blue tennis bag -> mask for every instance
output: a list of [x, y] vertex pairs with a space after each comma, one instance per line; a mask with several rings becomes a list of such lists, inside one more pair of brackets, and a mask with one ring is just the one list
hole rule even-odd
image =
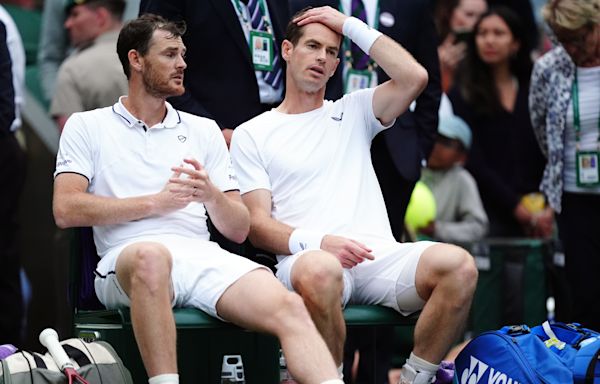
[[544, 324], [531, 328], [525, 325], [507, 326], [495, 331], [484, 332], [468, 343], [455, 360], [454, 384], [537, 384], [541, 383], [554, 384], [583, 383], [600, 384], [600, 364], [597, 364], [600, 351], [600, 333], [582, 327], [576, 323], [569, 324], [544, 322]]

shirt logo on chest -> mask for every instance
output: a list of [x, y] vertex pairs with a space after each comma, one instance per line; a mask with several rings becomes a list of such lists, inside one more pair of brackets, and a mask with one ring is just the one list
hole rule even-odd
[[339, 117], [333, 116], [331, 116], [331, 120], [332, 119], [335, 121], [342, 121], [343, 115], [344, 114], [342, 111]]
[[187, 137], [182, 135], [178, 135], [177, 137], [181, 143], [184, 143], [187, 139]]

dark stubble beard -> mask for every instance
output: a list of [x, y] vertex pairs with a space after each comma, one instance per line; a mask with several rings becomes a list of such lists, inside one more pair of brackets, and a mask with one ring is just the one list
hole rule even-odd
[[165, 98], [175, 96], [179, 96], [183, 94], [185, 90], [184, 86], [176, 87], [170, 85], [171, 78], [166, 78], [160, 74], [154, 68], [149, 62], [146, 70], [142, 72], [142, 77], [145, 89], [148, 93], [154, 97], [161, 98]]

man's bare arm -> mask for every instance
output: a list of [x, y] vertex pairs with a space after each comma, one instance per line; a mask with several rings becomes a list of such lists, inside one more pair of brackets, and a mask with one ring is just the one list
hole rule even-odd
[[119, 224], [155, 215], [163, 215], [184, 208], [192, 202], [203, 203], [217, 228], [225, 236], [231, 240], [240, 243], [245, 240], [249, 229], [249, 215], [237, 191], [222, 192], [216, 188], [201, 165], [195, 159], [184, 159], [193, 169], [182, 167], [173, 167], [174, 173], [160, 192], [143, 196], [128, 198], [117, 198], [97, 196], [87, 192], [88, 181], [84, 176], [73, 173], [62, 173], [55, 178], [53, 208], [56, 224], [62, 228], [84, 226]]
[[372, 59], [390, 76], [389, 80], [377, 86], [374, 92], [373, 101], [373, 112], [383, 125], [387, 125], [407, 110], [410, 105], [426, 87], [428, 80], [427, 71], [401, 46], [388, 36], [382, 35], [373, 45], [369, 53]]
[[249, 239], [255, 247], [274, 253], [286, 255], [291, 253], [288, 246], [289, 238], [294, 229], [290, 226], [272, 218], [271, 215], [271, 195], [270, 191], [263, 189], [259, 189], [246, 193], [242, 197], [243, 201], [250, 213], [250, 230]]
[[144, 196], [121, 199], [94, 195], [87, 192], [88, 181], [83, 175], [72, 173], [60, 173], [54, 180], [53, 212], [56, 224], [61, 228], [98, 225], [109, 225], [122, 223], [172, 211], [187, 205], [184, 201], [168, 199], [169, 192], [167, 187], [157, 194], [151, 194]]
[[427, 71], [402, 47], [392, 39], [385, 35], [376, 36], [377, 32], [373, 31], [365, 24], [354, 18], [350, 18], [333, 8], [326, 6], [310, 9], [294, 20], [300, 26], [315, 22], [322, 23], [337, 33], [346, 35], [354, 41], [359, 40], [370, 41], [361, 38], [364, 34], [371, 35], [376, 40], [368, 47], [363, 47], [371, 57], [389, 76], [390, 80], [376, 87], [373, 99], [373, 109], [376, 117], [386, 126], [407, 109], [412, 101], [422, 92], [428, 81]]
[[[271, 193], [263, 188], [246, 193], [241, 197], [250, 211], [251, 225], [249, 238], [253, 245], [261, 249], [280, 255], [288, 255], [292, 253], [289, 245], [290, 237], [296, 229], [271, 217]], [[319, 245], [310, 249], [320, 249], [329, 252], [337, 257], [344, 268], [351, 268], [366, 259], [373, 259], [370, 248], [354, 240], [330, 234], [325, 234], [322, 239]]]

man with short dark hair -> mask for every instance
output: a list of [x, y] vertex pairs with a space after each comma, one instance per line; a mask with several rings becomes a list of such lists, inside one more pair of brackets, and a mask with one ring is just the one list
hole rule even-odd
[[171, 306], [196, 307], [212, 315], [250, 329], [274, 334], [279, 338], [291, 372], [305, 383], [340, 384], [332, 358], [299, 296], [285, 290], [268, 269], [247, 259], [227, 252], [209, 240], [206, 219], [209, 214], [217, 229], [231, 240], [240, 243], [245, 240], [249, 229], [249, 214], [241, 200], [224, 138], [214, 121], [176, 110], [165, 100], [168, 96], [182, 95], [186, 48], [181, 38], [186, 26], [166, 21], [161, 16], [145, 15], [126, 24], [118, 37], [117, 50], [129, 79], [129, 93], [111, 107], [75, 114], [67, 121], [60, 143], [54, 185], [54, 215], [58, 227], [93, 226], [95, 243], [101, 259], [96, 269], [95, 290], [100, 301], [108, 308], [129, 306], [135, 336], [151, 384], [178, 383], [176, 351], [176, 332]]
[[50, 108], [50, 113], [55, 119], [61, 131], [67, 118], [73, 113], [109, 106], [120, 96], [127, 93], [127, 82], [123, 74], [115, 53], [116, 41], [122, 24], [121, 20], [125, 6], [125, 0], [68, 0], [64, 10], [68, 15], [64, 25], [69, 33], [71, 44], [78, 49], [60, 65], [55, 89]]
[[[280, 106], [237, 127], [232, 138], [231, 151], [244, 202], [249, 209], [251, 218], [250, 240], [256, 246], [277, 254], [277, 276], [288, 288], [300, 294], [338, 364], [342, 363], [345, 328], [342, 306], [351, 303], [388, 306], [405, 315], [422, 310], [415, 329], [415, 346], [402, 371], [401, 384], [423, 384], [432, 382], [440, 362], [466, 321], [476, 283], [477, 271], [472, 257], [464, 250], [454, 246], [429, 242], [399, 243], [393, 237], [380, 188], [371, 162], [370, 151], [372, 137], [391, 126], [423, 89], [427, 82], [427, 72], [407, 51], [394, 41], [355, 18], [348, 17], [331, 7], [318, 7], [298, 13], [289, 25], [281, 51], [287, 64], [286, 94]], [[339, 64], [338, 55], [342, 33], [354, 42], [388, 74], [391, 79], [373, 88], [357, 90], [336, 101], [324, 100], [325, 86]]]

